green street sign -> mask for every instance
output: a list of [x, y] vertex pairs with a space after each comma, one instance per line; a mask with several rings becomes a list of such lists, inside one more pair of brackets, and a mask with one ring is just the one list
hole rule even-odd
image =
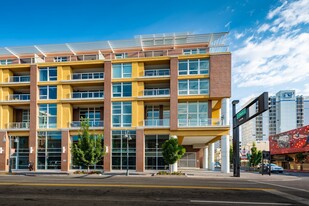
[[236, 118], [239, 119], [245, 115], [246, 115], [247, 111], [247, 108], [242, 109], [240, 112], [239, 111], [236, 115]]

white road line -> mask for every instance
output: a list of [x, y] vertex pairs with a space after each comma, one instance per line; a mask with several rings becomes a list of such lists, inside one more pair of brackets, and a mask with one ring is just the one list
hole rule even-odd
[[309, 205], [309, 200], [304, 198], [293, 195], [286, 193], [276, 190], [265, 190], [265, 192], [268, 192], [279, 196], [284, 198], [289, 199], [294, 201], [305, 205]]
[[203, 203], [220, 204], [234, 204], [241, 205], [239, 204], [250, 205], [282, 205], [280, 206], [287, 205], [292, 205], [288, 203], [278, 203], [262, 202], [244, 202], [228, 201], [214, 201], [198, 200], [190, 200], [191, 203]]
[[275, 186], [289, 189], [296, 190], [309, 193], [309, 191], [305, 189], [303, 189], [292, 187], [280, 185], [276, 184], [257, 181], [251, 180], [249, 180], [249, 181], [258, 183], [263, 184]]

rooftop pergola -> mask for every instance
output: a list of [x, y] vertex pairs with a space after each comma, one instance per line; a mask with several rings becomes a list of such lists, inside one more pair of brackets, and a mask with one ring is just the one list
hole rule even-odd
[[72, 55], [76, 55], [78, 53], [99, 51], [104, 50], [108, 50], [114, 53], [118, 50], [122, 50], [136, 48], [142, 50], [149, 48], [169, 46], [174, 48], [180, 45], [201, 44], [206, 44], [210, 47], [221, 47], [228, 46], [224, 43], [226, 42], [227, 32], [223, 32], [221, 33], [202, 34], [182, 33], [159, 34], [145, 35], [140, 35], [136, 36], [132, 39], [122, 40], [100, 41], [92, 42], [70, 43], [58, 44], [41, 45], [37, 45], [17, 47], [4, 47], [0, 48], [0, 56], [15, 56], [17, 59], [24, 55], [38, 55], [46, 57], [48, 54], [63, 53], [72, 53]]

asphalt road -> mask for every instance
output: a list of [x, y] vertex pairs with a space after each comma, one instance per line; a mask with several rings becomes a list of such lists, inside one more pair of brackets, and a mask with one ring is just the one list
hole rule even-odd
[[0, 176], [0, 205], [65, 205], [162, 205], [309, 205], [309, 177], [298, 178], [287, 181], [271, 181], [230, 178], [207, 178], [185, 177], [168, 177], [132, 176], [128, 177], [122, 176], [104, 176], [93, 175], [89, 176]]

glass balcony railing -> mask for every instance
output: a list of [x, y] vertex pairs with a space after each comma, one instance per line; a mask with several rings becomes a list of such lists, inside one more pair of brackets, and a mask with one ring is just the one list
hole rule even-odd
[[154, 96], [165, 95], [169, 95], [170, 93], [170, 89], [168, 88], [164, 89], [145, 89], [144, 92], [144, 96]]
[[170, 74], [170, 69], [157, 69], [153, 70], [145, 70], [144, 72], [144, 76], [147, 77], [154, 77], [165, 76], [169, 76]]
[[[104, 122], [102, 121], [89, 121], [89, 127], [104, 127]], [[75, 121], [71, 122], [69, 126], [71, 127], [69, 128], [80, 128], [81, 126], [82, 121]]]
[[13, 95], [9, 95], [8, 100], [11, 101], [30, 101], [30, 94], [11, 94]]
[[30, 82], [30, 76], [11, 76], [9, 80], [10, 82], [21, 83], [25, 83]]
[[170, 125], [170, 120], [168, 119], [148, 119], [144, 120], [144, 126], [147, 127], [169, 127]]
[[227, 126], [224, 120], [222, 119], [211, 118], [208, 118], [204, 119], [178, 119], [178, 126], [181, 127], [203, 127], [220, 126]]
[[11, 129], [29, 129], [30, 125], [30, 122], [12, 122], [8, 124], [8, 128]]
[[71, 80], [82, 80], [97, 79], [104, 79], [104, 73], [102, 72], [93, 72], [91, 73], [73, 73], [71, 77]]
[[104, 98], [104, 92], [102, 91], [91, 92], [87, 91], [88, 92], [73, 92], [71, 98], [76, 99], [93, 99]]

